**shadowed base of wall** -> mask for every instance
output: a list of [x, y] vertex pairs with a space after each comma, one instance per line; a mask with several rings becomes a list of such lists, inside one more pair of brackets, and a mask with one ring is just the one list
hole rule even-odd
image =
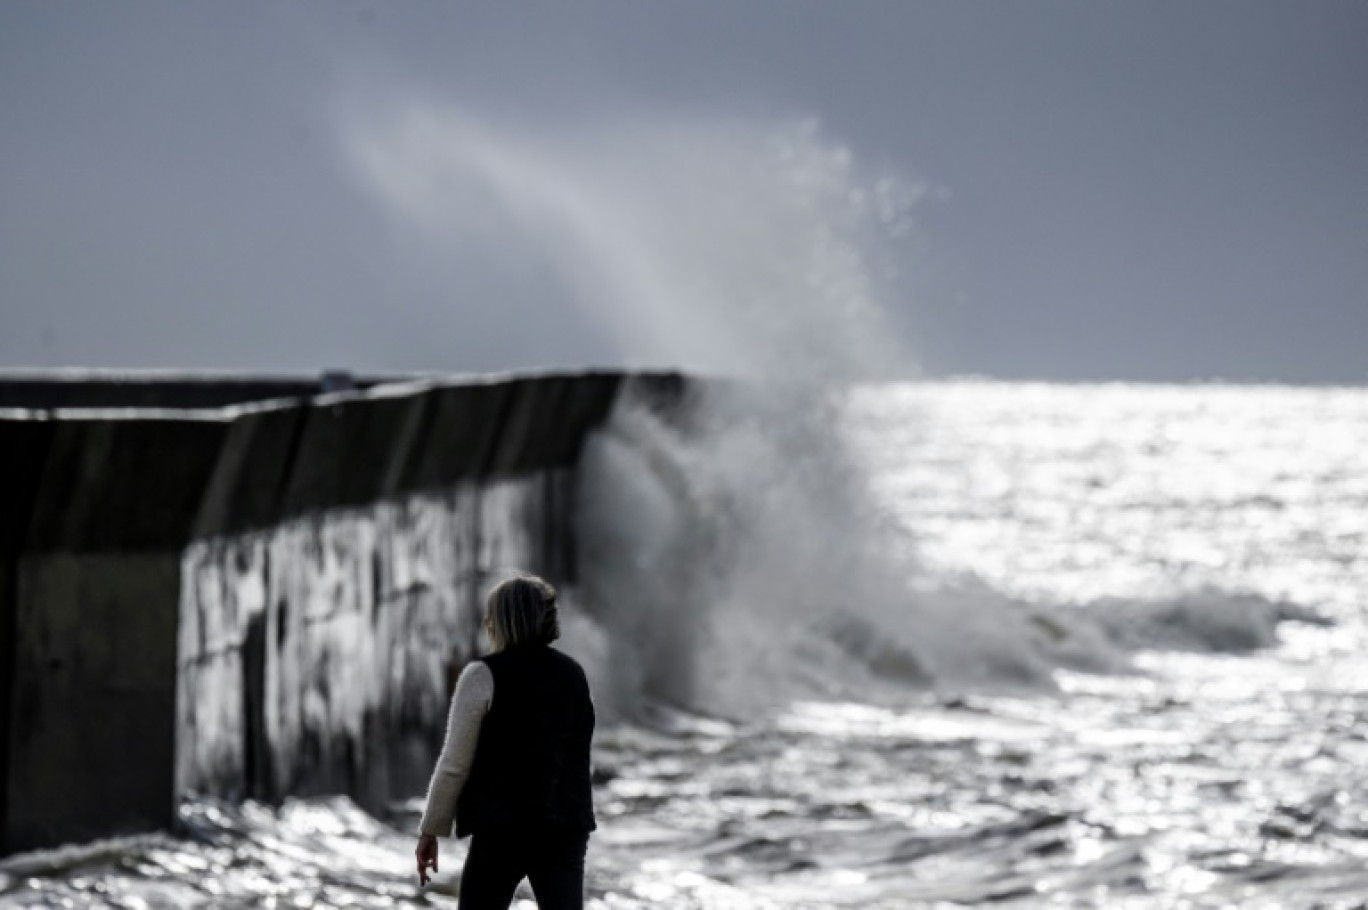
[[[175, 793], [169, 786], [174, 740], [176, 610], [171, 605], [180, 586], [178, 554], [113, 554], [52, 554], [25, 557], [18, 565], [17, 628], [12, 706], [6, 843], [13, 851], [121, 831], [165, 828], [175, 820]], [[139, 604], [136, 618], [127, 615], [129, 605]]]

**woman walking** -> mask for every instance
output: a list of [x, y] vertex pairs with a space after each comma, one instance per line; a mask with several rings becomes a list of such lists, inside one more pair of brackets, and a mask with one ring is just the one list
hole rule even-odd
[[493, 652], [467, 666], [458, 679], [451, 705], [445, 742], [431, 780], [416, 853], [421, 884], [438, 868], [438, 836], [450, 835], [454, 819], [456, 837], [473, 836], [460, 881], [460, 910], [506, 910], [521, 879], [528, 877], [540, 910], [580, 910], [583, 905], [583, 873], [589, 834], [595, 827], [591, 796], [590, 745], [595, 719], [586, 676], [577, 662], [549, 645], [560, 635], [555, 589], [539, 578], [524, 575], [498, 584], [488, 596], [484, 623]]

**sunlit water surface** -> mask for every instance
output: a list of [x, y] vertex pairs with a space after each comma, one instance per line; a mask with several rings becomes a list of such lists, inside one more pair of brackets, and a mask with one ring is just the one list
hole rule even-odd
[[[1368, 764], [1368, 680], [1363, 613], [1368, 585], [1368, 392], [1247, 387], [1073, 387], [961, 383], [861, 392], [849, 407], [849, 426], [892, 523], [939, 576], [976, 579], [1020, 602], [1105, 612], [1145, 603], [1151, 631], [1174, 627], [1170, 647], [1135, 651], [1130, 671], [1103, 675], [1059, 672], [1057, 693], [883, 693], [862, 703], [799, 702], [773, 715], [738, 724], [662, 712], [654, 725], [602, 729], [596, 741], [600, 830], [591, 844], [589, 906], [618, 907], [1368, 907], [1368, 793], [1359, 770]], [[382, 822], [336, 799], [268, 808], [186, 805], [183, 833], [116, 840], [0, 861], [0, 905], [41, 907], [348, 907], [453, 906], [464, 845], [446, 841], [438, 883], [419, 890], [412, 871], [413, 804]], [[1296, 606], [1289, 614], [1332, 622], [1282, 622], [1276, 647], [1259, 649], [1237, 614], [1250, 594]]]

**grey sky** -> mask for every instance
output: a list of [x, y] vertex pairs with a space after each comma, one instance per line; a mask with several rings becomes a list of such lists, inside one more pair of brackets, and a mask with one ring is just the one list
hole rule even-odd
[[[911, 278], [881, 296], [906, 347], [932, 372], [1071, 379], [1261, 379], [1368, 383], [1368, 2], [799, 2], [747, 3], [5, 4], [0, 7], [0, 366], [67, 364], [265, 369], [456, 369], [662, 362], [670, 348], [618, 329], [636, 314], [584, 305], [600, 279], [576, 275], [582, 250], [567, 239], [601, 192], [638, 220], [613, 222], [614, 237], [642, 232], [656, 282], [614, 275], [617, 292], [703, 271], [723, 253], [731, 287], [752, 288], [773, 272], [741, 268], [746, 238], [784, 223], [785, 204], [737, 217], [713, 247], [697, 224], [715, 209], [692, 210], [693, 230], [642, 212], [692, 205], [670, 186], [695, 182], [721, 197], [738, 187], [744, 139], [714, 150], [701, 123], [754, 124], [754, 136], [816, 118], [819, 150], [849, 150], [861, 175], [891, 174], [933, 190], [910, 211], [918, 229], [901, 248]], [[475, 192], [476, 174], [445, 199], [461, 216], [426, 242], [358, 166], [355, 122], [375, 134], [392, 171], [411, 159], [392, 139], [386, 112], [413, 102], [502, 130], [487, 148], [526, 152], [529, 171], [582, 196], [556, 234], [529, 227], [544, 199], [519, 214], [507, 194]], [[746, 317], [745, 341], [790, 345], [794, 332]], [[685, 159], [660, 149], [676, 136], [695, 150]], [[796, 248], [770, 237], [760, 260]], [[672, 243], [690, 251], [672, 264], [661, 253]], [[424, 179], [449, 180], [443, 164]]]

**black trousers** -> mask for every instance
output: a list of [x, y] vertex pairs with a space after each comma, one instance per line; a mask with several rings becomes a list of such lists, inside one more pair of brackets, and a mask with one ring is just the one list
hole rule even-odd
[[501, 831], [477, 832], [473, 835], [461, 877], [459, 893], [459, 910], [508, 910], [518, 885], [525, 876], [529, 880], [540, 910], [582, 910], [585, 861], [589, 834], [585, 831], [558, 829], [539, 831], [511, 832]]

